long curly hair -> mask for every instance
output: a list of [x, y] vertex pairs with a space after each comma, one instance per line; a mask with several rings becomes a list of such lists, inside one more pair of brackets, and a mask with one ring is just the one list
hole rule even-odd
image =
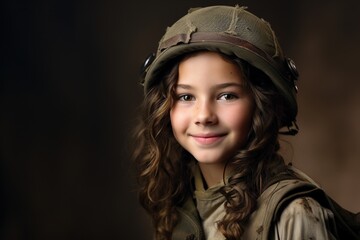
[[[174, 103], [176, 86], [178, 77], [178, 64], [181, 60], [177, 59], [166, 73], [162, 74], [162, 79], [158, 79], [158, 84], [150, 89], [145, 96], [142, 107], [142, 116], [136, 130], [136, 149], [134, 153], [138, 173], [139, 191], [139, 201], [151, 216], [154, 224], [156, 239], [171, 239], [172, 232], [178, 220], [178, 214], [176, 207], [181, 205], [190, 193], [191, 177], [190, 164], [196, 160], [187, 151], [182, 148], [173, 136], [170, 119], [170, 111]], [[236, 58], [223, 55], [223, 57], [229, 59], [238, 65], [252, 94], [256, 106], [254, 112], [248, 141], [246, 146], [239, 150], [235, 157], [229, 163], [236, 174], [231, 176], [226, 185], [219, 190], [226, 198], [225, 206], [226, 214], [218, 224], [218, 229], [228, 240], [239, 239], [243, 233], [249, 216], [255, 209], [257, 200], [266, 185], [275, 174], [273, 166], [280, 166], [286, 168], [283, 159], [278, 153], [279, 148], [278, 132], [286, 116], [286, 103], [278, 93], [271, 81], [266, 75], [246, 62]]]

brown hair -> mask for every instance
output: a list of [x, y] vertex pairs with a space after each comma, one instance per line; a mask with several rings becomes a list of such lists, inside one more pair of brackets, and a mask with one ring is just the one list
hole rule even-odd
[[[143, 102], [143, 115], [136, 131], [136, 146], [135, 157], [138, 169], [139, 193], [139, 198], [142, 205], [152, 217], [155, 228], [156, 239], [171, 239], [172, 232], [178, 220], [178, 214], [176, 209], [186, 198], [189, 194], [191, 174], [189, 165], [195, 159], [180, 146], [175, 139], [172, 132], [169, 113], [172, 107], [175, 96], [175, 89], [178, 77], [178, 62], [166, 73], [156, 86], [151, 88], [146, 95]], [[278, 133], [286, 108], [283, 100], [277, 92], [270, 79], [260, 71], [249, 64], [236, 58], [230, 59], [237, 63], [242, 71], [251, 91], [256, 105], [247, 144], [233, 159], [230, 163], [235, 173], [220, 191], [226, 198], [225, 207], [226, 213], [224, 217], [218, 224], [219, 231], [228, 239], [239, 239], [243, 233], [246, 221], [255, 208], [256, 200], [273, 174], [272, 165], [276, 163], [284, 166], [282, 157], [276, 152], [279, 150]]]

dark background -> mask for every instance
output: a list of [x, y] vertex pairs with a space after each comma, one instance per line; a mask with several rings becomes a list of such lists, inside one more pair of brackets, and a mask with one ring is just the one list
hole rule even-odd
[[156, 49], [158, 41], [168, 26], [187, 12], [188, 8], [216, 4], [243, 5], [248, 6], [250, 11], [270, 22], [278, 36], [286, 54], [295, 60], [301, 74], [298, 93], [300, 134], [294, 138], [285, 138], [283, 144], [285, 157], [318, 181], [329, 194], [343, 206], [353, 211], [360, 211], [360, 111], [359, 107], [360, 99], [359, 59], [360, 49], [360, 2], [355, 0], [345, 1], [253, 1], [208, 1], [204, 0], [182, 1], [83, 1], [51, 0], [33, 1], [7, 0], [0, 3], [1, 44], [0, 51], [0, 157], [0, 239], [10, 240], [21, 239], [151, 239], [151, 227], [149, 219], [137, 203], [136, 186], [130, 155], [130, 138], [134, 120], [142, 95], [142, 90], [138, 83], [138, 74], [141, 63], [148, 54]]

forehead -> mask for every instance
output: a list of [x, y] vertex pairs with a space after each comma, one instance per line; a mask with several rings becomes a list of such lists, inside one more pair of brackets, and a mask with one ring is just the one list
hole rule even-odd
[[241, 67], [238, 63], [223, 55], [215, 52], [203, 51], [190, 54], [185, 57], [179, 62], [178, 73], [178, 81], [192, 83], [196, 83], [198, 79], [206, 78], [210, 84], [211, 80], [243, 82], [245, 77]]

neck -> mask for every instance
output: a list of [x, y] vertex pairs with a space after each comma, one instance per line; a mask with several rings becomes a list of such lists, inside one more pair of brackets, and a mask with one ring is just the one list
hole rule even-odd
[[213, 186], [223, 181], [224, 174], [225, 164], [211, 164], [199, 163], [199, 166], [203, 177], [206, 183], [207, 187], [208, 188]]

